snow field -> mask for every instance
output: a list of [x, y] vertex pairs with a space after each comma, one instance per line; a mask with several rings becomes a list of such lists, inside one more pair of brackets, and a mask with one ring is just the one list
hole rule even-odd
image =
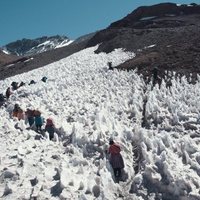
[[[199, 81], [194, 85], [188, 83], [185, 77], [176, 79], [172, 78], [172, 87], [167, 89], [164, 81], [159, 90], [158, 85], [151, 91], [150, 90], [146, 92], [147, 98], [148, 100], [146, 106], [146, 117], [148, 120], [150, 126], [150, 130], [139, 129], [135, 131], [136, 140], [141, 144], [142, 157], [145, 158], [141, 164], [143, 168], [143, 183], [141, 180], [137, 185], [138, 190], [137, 193], [144, 193], [144, 188], [140, 189], [145, 185], [151, 191], [156, 193], [160, 192], [161, 199], [199, 199], [200, 195], [199, 184], [199, 173], [200, 165], [199, 158], [200, 152], [199, 142], [200, 144], [199, 131], [199, 100], [200, 96], [199, 85]], [[136, 187], [133, 183], [132, 188]]]
[[[166, 88], [166, 82], [162, 83], [160, 90], [157, 85], [151, 90], [151, 84], [145, 85], [144, 81], [135, 72], [115, 71], [107, 71], [107, 62], [111, 61], [115, 66], [135, 55], [119, 49], [109, 54], [93, 54], [97, 46], [82, 51], [71, 56], [36, 70], [13, 77], [0, 82], [0, 90], [5, 91], [12, 81], [23, 81], [28, 83], [33, 79], [38, 82], [34, 85], [22, 87], [12, 95], [7, 108], [0, 108], [2, 119], [0, 129], [1, 138], [0, 155], [0, 196], [4, 199], [30, 199], [36, 197], [40, 199], [78, 199], [82, 200], [89, 199], [116, 199], [155, 200], [159, 199], [168, 200], [195, 200], [199, 199], [200, 168], [199, 125], [199, 85], [199, 81], [194, 85], [188, 84], [185, 78], [178, 79], [172, 78], [172, 88]], [[28, 108], [39, 109], [45, 119], [51, 115], [60, 134], [59, 141], [53, 142], [46, 139], [36, 140], [34, 131], [26, 129], [27, 125], [22, 121], [18, 121], [9, 117], [14, 103], [19, 103], [24, 110]], [[124, 182], [115, 183], [111, 167], [105, 154], [105, 150], [108, 146], [109, 138], [114, 138], [122, 147], [122, 153], [125, 163], [125, 167], [122, 178]], [[148, 129], [141, 126], [143, 118], [142, 114], [144, 99], [147, 99], [145, 116], [148, 124]], [[39, 80], [44, 76], [49, 77], [46, 84]], [[134, 170], [137, 165], [138, 169], [136, 175]]]
[[[10, 199], [17, 196], [18, 199], [27, 199], [35, 197], [42, 199], [67, 199], [94, 199], [94, 197], [101, 199], [116, 199], [121, 188], [113, 182], [112, 171], [104, 152], [106, 148], [110, 137], [114, 138], [118, 141], [123, 141], [122, 145], [124, 150], [123, 155], [125, 160], [126, 166], [123, 178], [130, 181], [134, 173], [133, 166], [133, 156], [129, 142], [132, 138], [131, 127], [135, 120], [138, 124], [141, 117], [142, 92], [143, 83], [137, 84], [138, 77], [134, 72], [130, 73], [107, 70], [107, 62], [111, 61], [116, 65], [135, 55], [130, 53], [125, 53], [121, 50], [117, 50], [109, 54], [94, 54], [95, 48], [90, 48], [60, 61], [36, 70], [4, 80], [2, 84], [1, 90], [5, 90], [13, 80], [28, 82], [33, 79], [38, 82], [35, 85], [25, 86], [17, 90], [11, 97], [8, 108], [0, 110], [5, 117], [5, 123], [10, 127], [3, 127], [1, 132], [4, 136], [5, 130], [11, 131], [9, 141], [13, 143], [8, 146], [3, 157], [8, 157], [8, 162], [14, 162], [9, 157], [10, 148], [16, 149], [15, 162], [13, 168], [16, 172], [17, 176], [17, 181], [4, 177], [1, 183], [2, 193], [5, 193], [5, 183], [11, 189], [10, 194], [4, 197]], [[23, 109], [32, 108], [42, 110], [42, 117], [46, 118], [50, 116], [54, 119], [55, 123], [61, 134], [62, 141], [54, 143], [47, 140], [34, 141], [35, 133], [30, 130], [26, 130], [26, 126], [23, 122], [19, 122], [10, 118], [9, 113], [15, 103], [19, 103]], [[44, 83], [39, 80], [44, 76], [48, 77], [47, 83]], [[10, 167], [1, 170], [4, 171], [10, 171]], [[35, 180], [36, 184], [32, 185], [30, 180]], [[13, 135], [15, 135], [15, 142], [13, 142]], [[26, 183], [26, 186], [19, 183], [21, 182]], [[20, 127], [17, 130], [13, 127]]]

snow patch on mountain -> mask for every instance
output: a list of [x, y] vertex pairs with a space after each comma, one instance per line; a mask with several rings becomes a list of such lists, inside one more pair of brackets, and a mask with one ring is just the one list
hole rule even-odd
[[15, 54], [19, 56], [28, 56], [40, 53], [54, 49], [63, 47], [68, 45], [73, 42], [73, 41], [69, 39], [65, 36], [60, 36], [56, 35], [58, 36], [47, 37], [43, 37], [34, 39], [25, 39], [19, 40], [15, 42], [10, 43], [3, 47], [1, 48], [5, 51], [10, 54]]
[[2, 48], [3, 53], [8, 54], [10, 54], [7, 50], [3, 49]]
[[57, 42], [49, 40], [42, 43], [26, 52], [26, 55], [32, 55], [36, 53], [34, 52], [38, 53], [41, 53], [49, 50], [63, 47], [68, 45], [72, 43], [74, 41], [70, 40], [67, 40], [69, 39], [65, 40], [61, 42]]

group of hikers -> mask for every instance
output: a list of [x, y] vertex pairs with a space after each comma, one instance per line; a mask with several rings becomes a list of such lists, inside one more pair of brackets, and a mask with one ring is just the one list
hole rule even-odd
[[[20, 120], [24, 120], [27, 121], [30, 127], [28, 127], [43, 135], [45, 131], [49, 133], [49, 138], [51, 141], [54, 137], [54, 134], [56, 130], [55, 127], [54, 123], [51, 117], [46, 119], [46, 124], [44, 130], [42, 130], [42, 126], [44, 125], [45, 121], [43, 117], [42, 118], [41, 113], [39, 110], [29, 109], [29, 108], [25, 111], [18, 105], [20, 104], [15, 104], [11, 116], [18, 119], [20, 122]], [[1, 92], [0, 97], [0, 106], [7, 105], [5, 104], [9, 99], [11, 95], [12, 95], [14, 91], [25, 85], [24, 81], [20, 83], [13, 81], [10, 87], [8, 87], [5, 93], [5, 97]], [[41, 80], [46, 83], [47, 77], [43, 77]], [[37, 83], [33, 80], [31, 80], [29, 84], [29, 85]]]
[[[150, 71], [151, 74], [150, 75], [147, 79], [147, 77], [144, 77], [144, 78], [146, 82], [147, 83], [149, 83], [152, 79], [152, 90], [153, 88], [157, 83], [159, 87], [160, 88], [162, 81], [163, 74], [162, 73], [157, 66], [154, 66]], [[169, 76], [166, 81], [165, 79], [166, 83], [166, 87], [169, 88], [172, 86], [171, 78]], [[113, 67], [112, 62], [107, 62], [108, 70], [113, 70], [117, 68], [115, 67]]]
[[[14, 91], [25, 85], [25, 83], [23, 82], [18, 83], [18, 82], [13, 81], [11, 84], [11, 86], [7, 88], [6, 93], [5, 91], [5, 95], [2, 93], [0, 93], [0, 107], [6, 103], [6, 102], [10, 97]], [[43, 77], [42, 77], [41, 81], [45, 82], [47, 81], [47, 77], [45, 76]], [[35, 84], [37, 83], [33, 80], [31, 80], [28, 85]]]
[[[51, 140], [53, 140], [56, 130], [55, 125], [52, 118], [47, 118], [46, 120], [43, 118], [40, 110], [30, 109], [29, 108], [25, 111], [16, 103], [12, 111], [11, 116], [16, 119], [20, 121], [21, 120], [25, 120], [25, 122], [29, 124], [28, 130], [29, 129], [35, 130], [35, 131], [43, 136], [45, 132], [48, 133], [50, 141]], [[113, 170], [116, 181], [117, 182], [119, 182], [120, 178], [121, 178], [122, 170], [124, 167], [124, 162], [122, 157], [120, 153], [121, 149], [119, 145], [114, 142], [113, 139], [110, 139], [109, 144], [110, 145], [108, 149], [107, 151], [106, 149], [106, 154], [109, 155], [109, 160]], [[15, 90], [25, 85], [24, 81], [20, 83], [14, 82], [12, 82], [10, 87], [8, 87], [6, 91], [5, 96], [2, 94], [0, 94], [0, 106], [5, 105], [6, 106], [5, 102], [8, 100]], [[32, 79], [28, 85], [34, 84], [37, 83], [33, 80]], [[44, 82], [48, 79], [44, 76], [41, 80]], [[45, 125], [43, 129], [42, 128], [45, 123]]]
[[52, 118], [47, 118], [46, 120], [46, 124], [44, 129], [42, 131], [42, 126], [44, 125], [45, 121], [43, 117], [41, 116], [41, 112], [38, 110], [33, 110], [28, 108], [24, 113], [23, 109], [18, 105], [20, 104], [15, 104], [12, 113], [12, 117], [16, 118], [19, 120], [25, 120], [28, 122], [29, 126], [29, 128], [34, 130], [38, 133], [42, 134], [44, 137], [44, 132], [46, 132], [49, 134], [49, 138], [51, 141], [54, 137], [54, 134], [56, 130], [55, 127], [54, 123]]

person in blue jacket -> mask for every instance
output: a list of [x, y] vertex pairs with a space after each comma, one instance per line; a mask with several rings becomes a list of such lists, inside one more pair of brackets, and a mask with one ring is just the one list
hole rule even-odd
[[35, 121], [34, 117], [34, 113], [35, 111], [28, 108], [26, 112], [25, 113], [26, 116], [30, 127], [32, 127]]
[[41, 116], [41, 112], [37, 110], [35, 110], [34, 113], [35, 121], [36, 131], [40, 133], [42, 132], [42, 126], [44, 122], [44, 120]]

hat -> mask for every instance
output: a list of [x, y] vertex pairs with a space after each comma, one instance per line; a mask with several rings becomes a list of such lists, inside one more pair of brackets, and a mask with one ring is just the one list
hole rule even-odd
[[114, 143], [113, 139], [109, 139], [109, 145], [115, 144]]

